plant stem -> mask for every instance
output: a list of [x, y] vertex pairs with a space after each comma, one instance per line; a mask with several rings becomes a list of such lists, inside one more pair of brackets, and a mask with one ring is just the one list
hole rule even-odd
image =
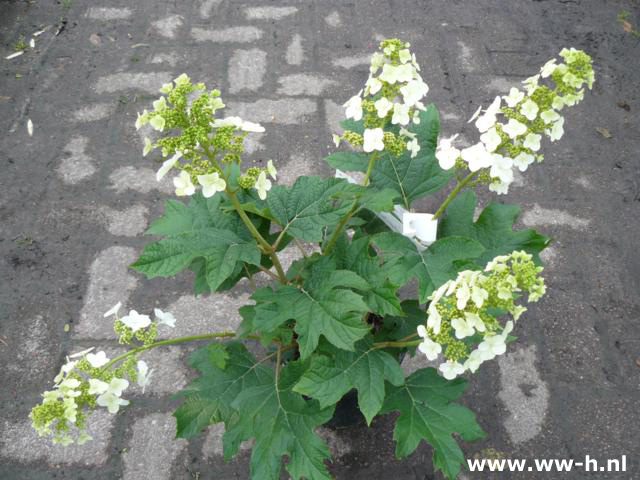
[[306, 251], [303, 245], [298, 239], [294, 238], [294, 243], [303, 255], [305, 257], [307, 257], [308, 256]]
[[282, 349], [281, 345], [278, 345], [277, 350], [276, 362], [275, 369], [275, 383], [276, 391], [278, 388], [279, 377], [280, 367]]
[[280, 281], [280, 278], [275, 274], [269, 270], [264, 267], [260, 265], [260, 266], [257, 267], [263, 272], [270, 276], [274, 279], [278, 281]]
[[[323, 252], [326, 255], [332, 250], [339, 236], [342, 232], [345, 226], [358, 209], [358, 199], [355, 199], [348, 213], [343, 217], [333, 233]], [[378, 156], [378, 152], [374, 151], [370, 158], [366, 174], [363, 182], [363, 186], [367, 186], [369, 183], [369, 178], [372, 171], [374, 163]]]
[[468, 175], [460, 182], [456, 186], [452, 191], [447, 197], [443, 203], [434, 215], [434, 219], [439, 218], [444, 212], [450, 203], [470, 181], [474, 179], [479, 172], [480, 171], [475, 171], [477, 172], [472, 172]]
[[401, 348], [411, 346], [416, 346], [420, 344], [423, 340], [416, 340], [414, 341], [394, 341], [374, 343], [373, 346], [377, 349], [393, 347]]
[[288, 284], [287, 279], [281, 264], [274, 249], [264, 238], [258, 231], [249, 218], [239, 202], [235, 193], [229, 189], [226, 190], [231, 200], [233, 206], [243, 221], [245, 225], [265, 253], [269, 255], [277, 272], [279, 281], [283, 284]]
[[152, 343], [152, 344], [141, 346], [133, 349], [113, 359], [101, 368], [103, 369], [107, 369], [117, 362], [118, 362], [130, 356], [143, 351], [161, 346], [194, 341], [218, 338], [232, 337], [236, 335], [236, 332], [222, 332], [218, 333], [200, 335], [183, 337], [181, 337]]

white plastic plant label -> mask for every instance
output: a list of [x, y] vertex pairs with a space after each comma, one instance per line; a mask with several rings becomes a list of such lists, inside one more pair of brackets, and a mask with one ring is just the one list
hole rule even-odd
[[434, 219], [432, 214], [407, 212], [405, 211], [402, 216], [403, 235], [410, 237], [415, 237], [427, 246], [431, 244], [436, 240], [437, 230], [437, 219]]

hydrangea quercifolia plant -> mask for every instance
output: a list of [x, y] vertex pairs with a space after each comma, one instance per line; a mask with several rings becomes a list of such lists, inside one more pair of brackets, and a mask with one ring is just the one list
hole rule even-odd
[[[88, 442], [87, 413], [101, 406], [115, 414], [130, 401], [121, 397], [132, 381], [146, 388], [155, 372], [139, 356], [157, 346], [194, 341], [212, 341], [192, 354], [188, 362], [200, 375], [175, 396], [183, 401], [175, 412], [178, 437], [189, 438], [214, 423], [224, 423], [224, 458], [237, 454], [241, 442], [252, 438], [251, 479], [279, 479], [283, 463], [292, 478], [328, 479], [329, 448], [315, 430], [332, 418], [337, 403], [351, 390], [357, 391], [358, 406], [368, 425], [377, 415], [398, 412], [394, 435], [397, 457], [409, 456], [423, 439], [432, 446], [434, 466], [450, 479], [455, 478], [465, 457], [452, 434], [471, 442], [484, 434], [471, 411], [457, 403], [467, 382], [460, 376], [505, 352], [516, 322], [527, 309], [520, 300], [535, 302], [546, 293], [538, 255], [550, 239], [532, 230], [512, 230], [520, 208], [491, 202], [474, 221], [477, 199], [472, 188], [484, 185], [497, 194], [507, 194], [514, 167], [523, 172], [541, 159], [542, 138], [558, 141], [564, 133], [563, 107], [577, 104], [594, 81], [591, 59], [581, 51], [566, 48], [559, 53], [565, 63], [547, 62], [538, 75], [525, 80], [523, 90], [512, 88], [506, 97], [497, 96], [487, 109], [479, 108], [470, 120], [480, 132], [478, 143], [462, 149], [455, 145], [456, 136], [438, 141], [439, 119], [435, 106], [422, 103], [429, 90], [408, 43], [395, 39], [383, 41], [371, 60], [370, 75], [363, 90], [345, 103], [344, 134], [334, 136], [335, 145], [347, 142], [352, 148], [329, 155], [326, 162], [337, 169], [364, 174], [360, 185], [342, 179], [300, 176], [291, 187], [276, 185], [277, 171], [271, 160], [264, 166], [243, 168], [244, 136], [265, 131], [261, 125], [235, 117], [217, 116], [225, 107], [219, 92], [194, 83], [184, 74], [162, 87], [162, 96], [137, 118], [136, 128], [148, 124], [161, 134], [157, 140], [146, 139], [143, 155], [159, 149], [164, 159], [156, 179], [174, 172], [175, 195], [189, 197], [188, 203], [168, 200], [164, 214], [147, 231], [163, 238], [146, 246], [133, 268], [149, 277], [170, 277], [188, 268], [194, 273], [196, 294], [206, 294], [230, 289], [245, 277], [254, 285], [253, 276], [263, 272], [273, 282], [254, 291], [251, 304], [240, 307], [241, 324], [237, 332], [221, 332], [157, 341], [158, 330], [175, 326], [177, 318], [156, 308], [153, 319], [134, 310], [120, 317], [120, 303], [104, 315], [115, 318], [114, 328], [121, 344], [132, 346], [127, 352], [110, 360], [103, 351], [87, 350], [70, 355], [41, 404], [33, 408], [31, 418], [37, 432], [65, 445]], [[411, 239], [386, 227], [375, 214], [392, 210], [397, 203], [409, 210], [414, 201], [445, 188], [455, 176], [455, 185], [434, 215], [440, 222], [437, 241], [422, 250]], [[438, 368], [421, 368], [405, 378], [399, 362], [407, 352], [440, 362]], [[304, 254], [285, 271], [277, 254], [291, 242]], [[399, 299], [398, 289], [417, 279], [417, 299]], [[258, 360], [245, 345], [249, 341], [259, 341], [267, 352]], [[314, 253], [305, 251], [304, 242], [319, 245]]]

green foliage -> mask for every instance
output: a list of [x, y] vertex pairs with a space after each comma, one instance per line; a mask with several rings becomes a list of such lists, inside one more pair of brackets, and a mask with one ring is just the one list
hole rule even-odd
[[549, 245], [550, 239], [532, 229], [513, 231], [513, 226], [520, 212], [520, 207], [513, 205], [507, 205], [491, 203], [482, 211], [476, 222], [472, 221], [477, 201], [477, 197], [473, 191], [467, 190], [454, 199], [448, 207], [445, 216], [439, 226], [439, 237], [462, 236], [467, 237], [475, 240], [484, 246], [485, 250], [475, 261], [479, 265], [483, 266], [496, 256], [508, 254], [516, 250], [523, 250], [534, 255], [539, 262], [538, 253]]
[[437, 288], [448, 280], [455, 277], [458, 272], [475, 265], [471, 262], [480, 256], [485, 250], [481, 244], [472, 238], [464, 237], [447, 237], [439, 239], [423, 252], [419, 252], [412, 241], [400, 234], [392, 232], [378, 234], [374, 236], [374, 243], [380, 247], [387, 262], [385, 266], [386, 272], [392, 282], [403, 285], [412, 278], [416, 278], [419, 283], [419, 303], [425, 303], [429, 295]]
[[[435, 157], [435, 152], [440, 124], [438, 111], [432, 103], [426, 110], [420, 113], [420, 123], [408, 125], [408, 131], [416, 134], [420, 148], [418, 153], [413, 159], [407, 150], [397, 157], [384, 151], [377, 160], [371, 175], [371, 186], [376, 189], [390, 188], [397, 192], [405, 207], [409, 208], [414, 200], [436, 191], [443, 187], [452, 177], [452, 171], [445, 171], [440, 168]], [[326, 160], [332, 167], [347, 171], [356, 171], [365, 172], [368, 165], [368, 154], [352, 152], [339, 152], [329, 156]], [[341, 123], [344, 128], [360, 133], [363, 131], [362, 122], [354, 122], [350, 120], [346, 120]]]
[[358, 390], [358, 404], [369, 425], [381, 408], [385, 397], [385, 380], [396, 386], [402, 385], [404, 381], [404, 375], [397, 359], [388, 353], [373, 346], [371, 338], [366, 338], [357, 343], [353, 352], [349, 352], [332, 348], [326, 348], [322, 353], [313, 356], [309, 368], [293, 388], [297, 392], [318, 400], [322, 408], [336, 404], [352, 387]]
[[331, 343], [338, 348], [352, 351], [356, 341], [364, 337], [368, 332], [370, 327], [363, 321], [363, 315], [369, 310], [361, 295], [351, 289], [366, 290], [370, 288], [368, 282], [354, 272], [336, 269], [335, 262], [325, 257], [311, 266], [311, 274], [300, 286], [280, 285], [273, 287], [265, 287], [256, 291], [251, 298], [257, 302], [251, 327], [259, 332], [272, 332], [290, 319], [295, 321], [294, 331], [298, 336], [297, 341], [302, 359], [307, 359], [314, 351], [322, 335]]
[[[151, 225], [147, 233], [165, 236], [162, 240], [147, 245], [140, 256], [131, 266], [151, 278], [161, 276], [165, 277], [174, 275], [186, 268], [191, 268], [196, 274], [196, 291], [201, 292], [222, 290], [230, 286], [224, 282], [231, 278], [233, 284], [244, 275], [243, 264], [261, 265], [261, 253], [255, 241], [238, 216], [224, 211], [221, 207], [222, 197], [216, 196], [206, 199], [200, 194], [193, 195], [188, 205], [178, 201], [167, 200], [164, 215]], [[259, 227], [262, 220], [258, 219], [255, 224]]]
[[387, 412], [396, 411], [400, 412], [394, 431], [394, 439], [396, 443], [396, 455], [401, 458], [409, 455], [416, 449], [421, 440], [426, 440], [434, 449], [433, 460], [436, 470], [440, 469], [449, 479], [455, 479], [465, 456], [451, 434], [457, 433], [464, 441], [471, 441], [483, 438], [484, 432], [476, 422], [474, 413], [462, 406], [453, 402], [459, 398], [466, 386], [466, 381], [462, 379], [448, 381], [442, 378], [432, 367], [416, 371], [408, 377], [402, 386], [390, 386], [382, 411]]
[[323, 228], [335, 226], [348, 211], [350, 207], [350, 203], [343, 200], [337, 200], [333, 198], [339, 193], [358, 190], [358, 186], [349, 184], [344, 180], [339, 179], [302, 176], [290, 187], [276, 186], [270, 191], [266, 202], [273, 218], [290, 235], [303, 241], [318, 242], [322, 240]]

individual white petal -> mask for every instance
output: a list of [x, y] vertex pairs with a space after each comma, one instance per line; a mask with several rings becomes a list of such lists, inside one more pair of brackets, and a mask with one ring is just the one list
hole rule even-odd
[[560, 116], [555, 110], [551, 109], [544, 111], [540, 114], [540, 116], [545, 123], [545, 124], [549, 124], [554, 122], [560, 118]]
[[409, 106], [404, 104], [394, 103], [394, 109], [392, 119], [392, 124], [406, 125], [410, 122], [409, 111]]
[[520, 107], [520, 113], [525, 116], [528, 120], [533, 121], [537, 116], [539, 109], [538, 105], [534, 102], [528, 98]]
[[474, 121], [479, 116], [482, 109], [482, 106], [479, 106], [472, 116], [470, 118], [468, 121], [468, 123], [470, 123]]
[[99, 368], [105, 365], [109, 362], [109, 359], [104, 351], [100, 351], [96, 353], [91, 353], [87, 354], [86, 358], [87, 360], [93, 368]]
[[155, 114], [149, 121], [149, 124], [156, 130], [161, 132], [163, 131], [166, 124], [166, 122], [165, 118], [160, 115]]
[[464, 319], [460, 318], [455, 318], [451, 321], [451, 325], [455, 331], [455, 335], [457, 339], [462, 339], [473, 335], [475, 332], [474, 328]]
[[224, 191], [226, 188], [226, 183], [224, 179], [220, 178], [218, 172], [211, 173], [213, 174], [199, 175], [197, 178], [198, 182], [202, 187], [202, 191], [204, 198], [209, 198], [216, 194], [215, 193]]
[[88, 393], [94, 395], [92, 394], [100, 395], [104, 393], [108, 390], [109, 384], [105, 382], [98, 379], [91, 378], [88, 382], [89, 384], [89, 388]]
[[428, 312], [427, 327], [432, 329], [432, 331], [436, 334], [440, 333], [441, 323], [441, 316], [436, 307], [435, 306], [437, 302], [432, 301], [429, 307]]
[[422, 325], [418, 325], [417, 330], [418, 335], [422, 337], [423, 338], [427, 338], [428, 336], [425, 326], [421, 324]]
[[16, 52], [5, 57], [6, 60], [9, 60], [17, 57], [23, 54], [25, 52], [22, 50], [17, 52]]
[[540, 143], [542, 136], [538, 134], [532, 133], [526, 134], [523, 144], [523, 146], [535, 152], [540, 149]]
[[259, 197], [261, 200], [265, 200], [267, 195], [267, 191], [271, 190], [271, 181], [267, 179], [266, 174], [263, 170], [259, 175], [254, 186], [258, 192]]
[[418, 350], [425, 354], [428, 360], [432, 361], [436, 359], [442, 351], [442, 346], [436, 342], [435, 342], [428, 338], [425, 338], [423, 342], [418, 345]]
[[515, 139], [518, 136], [522, 135], [527, 132], [527, 126], [515, 119], [511, 118], [506, 125], [503, 126], [502, 129], [511, 139]]
[[121, 321], [134, 332], [140, 329], [145, 328], [149, 326], [151, 322], [149, 316], [139, 314], [136, 310], [131, 310], [128, 315], [122, 318]]
[[108, 317], [112, 315], [117, 315], [118, 312], [122, 305], [122, 302], [119, 302], [115, 305], [104, 314], [103, 317]]
[[265, 132], [265, 128], [262, 126], [260, 124], [248, 121], [243, 121], [241, 127], [242, 130], [248, 132], [260, 133]]
[[410, 64], [404, 64], [396, 67], [396, 82], [401, 83], [411, 82], [414, 77], [415, 68]]
[[509, 95], [504, 97], [503, 98], [509, 107], [512, 108], [514, 107], [524, 98], [525, 94], [516, 87], [512, 87], [510, 90]]
[[407, 143], [407, 148], [411, 153], [411, 158], [415, 158], [420, 150], [420, 147], [418, 143], [418, 139], [416, 138], [414, 139], [413, 139]]
[[91, 347], [89, 348], [84, 350], [73, 354], [69, 355], [69, 358], [72, 359], [82, 357], [84, 356], [95, 349], [95, 347]]
[[496, 154], [494, 154], [492, 163], [490, 171], [490, 176], [493, 178], [499, 178], [502, 183], [511, 183], [513, 180], [513, 172], [512, 170], [513, 162], [511, 158], [506, 157]]
[[374, 106], [376, 109], [379, 118], [385, 118], [389, 112], [393, 107], [394, 104], [387, 99], [386, 97], [382, 97], [375, 102]]
[[535, 157], [531, 154], [524, 152], [520, 152], [513, 160], [513, 164], [522, 172], [526, 171], [529, 165], [534, 161]]
[[502, 142], [502, 140], [496, 129], [492, 127], [480, 136], [480, 139], [485, 146], [488, 152], [494, 152]]
[[404, 86], [400, 88], [400, 92], [403, 96], [404, 103], [408, 106], [412, 106], [422, 99], [428, 92], [429, 88], [427, 84], [421, 80], [416, 79], [409, 82]]
[[31, 119], [28, 119], [27, 124], [27, 131], [29, 136], [33, 136], [33, 123]]
[[457, 362], [452, 361], [448, 361], [443, 363], [439, 366], [439, 370], [443, 375], [445, 379], [449, 380], [453, 380], [459, 375], [463, 373], [465, 369], [463, 365]]
[[178, 161], [182, 156], [182, 152], [176, 152], [172, 157], [164, 161], [159, 169], [156, 174], [156, 180], [159, 181], [165, 176], [168, 171], [176, 165]]
[[542, 78], [546, 78], [553, 74], [553, 73], [558, 66], [555, 62], [557, 62], [556, 61], [555, 57], [544, 64], [541, 69], [541, 76]]
[[558, 140], [563, 136], [564, 132], [563, 126], [564, 124], [564, 117], [560, 117], [552, 126], [551, 128], [544, 131], [549, 137], [552, 142]]
[[398, 79], [398, 67], [394, 66], [390, 64], [384, 64], [382, 72], [379, 76], [380, 80], [390, 84], [395, 84]]
[[383, 85], [381, 81], [374, 77], [371, 77], [367, 80], [366, 85], [367, 89], [369, 95], [374, 95], [381, 89]]
[[410, 50], [408, 49], [403, 49], [399, 51], [399, 58], [400, 62], [404, 64], [412, 60], [412, 56]]
[[384, 144], [383, 140], [384, 136], [384, 132], [382, 128], [376, 128], [374, 129], [365, 129], [363, 137], [363, 151], [369, 153], [373, 151], [380, 151], [384, 150]]
[[195, 187], [192, 182], [191, 177], [189, 173], [183, 170], [179, 175], [173, 178], [173, 183], [175, 188], [175, 192], [177, 196], [189, 196], [195, 193]]
[[160, 309], [156, 308], [155, 307], [154, 312], [158, 324], [163, 324], [173, 328], [175, 327], [176, 318], [169, 312], [164, 312]]
[[268, 160], [267, 167], [267, 171], [270, 176], [275, 180], [277, 180], [277, 171], [274, 165], [272, 160]]
[[479, 143], [461, 150], [460, 155], [464, 161], [468, 162], [469, 169], [473, 172], [477, 171], [482, 168], [490, 167], [492, 162], [492, 154], [487, 151], [483, 143], [479, 142]]
[[153, 148], [153, 144], [149, 138], [145, 138], [145, 143], [143, 151], [143, 156], [146, 156]]
[[459, 158], [461, 153], [460, 150], [453, 146], [453, 141], [457, 138], [458, 134], [456, 134], [451, 137], [440, 139], [435, 155], [438, 160], [440, 166], [443, 170], [447, 170], [451, 168], [455, 165], [455, 161]]
[[346, 108], [345, 112], [346, 118], [351, 118], [356, 121], [362, 120], [362, 100], [360, 96], [356, 95], [347, 101], [344, 105]]

